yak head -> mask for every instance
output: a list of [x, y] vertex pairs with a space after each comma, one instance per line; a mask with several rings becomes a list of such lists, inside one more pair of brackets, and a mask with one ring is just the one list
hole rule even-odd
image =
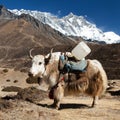
[[32, 65], [30, 69], [29, 76], [34, 76], [32, 77], [38, 76], [42, 78], [43, 75], [45, 71], [46, 67], [47, 63], [48, 64], [52, 54], [53, 49], [51, 49], [51, 52], [46, 56], [42, 55], [38, 55], [32, 56], [32, 54], [31, 53], [33, 49], [31, 49], [29, 53], [30, 53], [30, 57], [32, 60]]

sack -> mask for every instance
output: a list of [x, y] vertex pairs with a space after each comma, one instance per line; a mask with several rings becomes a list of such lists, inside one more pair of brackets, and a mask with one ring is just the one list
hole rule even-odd
[[71, 62], [71, 70], [73, 70], [84, 71], [87, 66], [87, 61], [86, 60], [82, 60], [78, 62]]

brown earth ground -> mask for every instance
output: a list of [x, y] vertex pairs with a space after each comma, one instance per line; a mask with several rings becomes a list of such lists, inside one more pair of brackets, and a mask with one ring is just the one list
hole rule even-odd
[[59, 111], [54, 109], [49, 106], [51, 105], [53, 101], [48, 98], [48, 93], [44, 91], [41, 90], [47, 88], [46, 84], [40, 87], [37, 83], [31, 84], [26, 83], [27, 75], [28, 74], [23, 72], [25, 71], [17, 71], [13, 69], [2, 69], [1, 67], [0, 72], [0, 98], [1, 96], [0, 103], [0, 120], [119, 120], [120, 118], [120, 80], [108, 80], [108, 84], [109, 88], [103, 97], [99, 100], [99, 104], [95, 108], [91, 108], [92, 98], [91, 98], [87, 96], [69, 96], [64, 98], [61, 103], [61, 108]]

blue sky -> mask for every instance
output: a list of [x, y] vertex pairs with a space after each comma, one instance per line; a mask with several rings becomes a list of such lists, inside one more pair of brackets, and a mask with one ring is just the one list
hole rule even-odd
[[120, 0], [0, 0], [0, 4], [4, 5], [6, 8], [11, 9], [21, 9], [34, 10], [38, 10], [42, 12], [49, 12], [60, 17], [62, 17], [69, 14], [71, 12], [76, 15], [80, 15], [85, 16], [87, 20], [96, 24], [97, 26], [98, 27], [104, 31], [112, 31], [120, 35]]

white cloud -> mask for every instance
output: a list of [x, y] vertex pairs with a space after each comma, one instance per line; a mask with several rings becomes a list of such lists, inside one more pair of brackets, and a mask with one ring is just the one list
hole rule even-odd
[[58, 10], [57, 12], [57, 16], [61, 16], [61, 10]]
[[106, 31], [106, 27], [105, 26], [100, 26], [99, 29], [103, 30], [101, 31]]
[[60, 11], [59, 9], [58, 14], [61, 14], [61, 10]]
[[89, 16], [85, 15], [83, 16], [86, 18]]

